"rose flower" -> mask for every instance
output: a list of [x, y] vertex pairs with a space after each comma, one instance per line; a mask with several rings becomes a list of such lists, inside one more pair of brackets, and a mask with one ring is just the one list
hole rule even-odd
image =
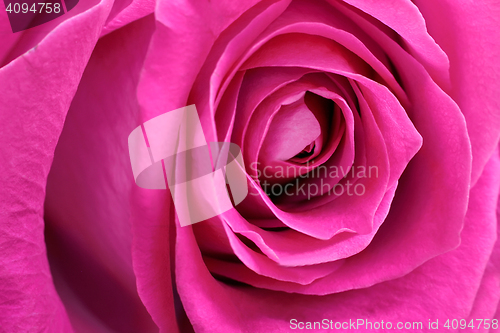
[[[50, 22], [12, 34], [6, 12], [0, 15], [0, 124], [0, 187], [0, 326], [4, 332], [268, 332], [348, 330], [363, 332], [403, 329], [418, 331], [496, 331], [500, 317], [500, 248], [497, 217], [500, 176], [499, 40], [500, 4], [492, 0], [474, 2], [443, 0], [386, 0], [154, 1], [82, 0], [74, 9]], [[189, 226], [182, 226], [170, 190], [140, 188], [134, 180], [127, 138], [136, 127], [190, 104], [195, 106], [206, 142], [230, 142], [240, 147], [248, 194], [242, 202], [219, 214]]]

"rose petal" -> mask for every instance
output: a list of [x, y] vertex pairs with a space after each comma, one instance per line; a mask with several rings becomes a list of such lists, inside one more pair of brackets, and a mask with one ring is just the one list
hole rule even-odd
[[[496, 231], [497, 235], [495, 244], [482, 278], [481, 284], [475, 298], [473, 307], [469, 315], [467, 322], [474, 319], [481, 318], [487, 318], [485, 319], [495, 318], [500, 319], [497, 313], [495, 317], [495, 313], [500, 305], [500, 226], [500, 204], [497, 204], [497, 220]], [[495, 153], [497, 156], [499, 152], [498, 148]]]
[[[229, 56], [233, 61], [241, 56], [235, 64], [224, 59], [224, 63], [232, 64], [233, 69], [225, 76], [225, 80], [218, 90], [224, 91], [234, 75], [235, 71], [241, 67], [244, 61], [248, 59], [252, 54], [271, 39], [282, 34], [295, 33], [302, 33], [320, 36], [334, 40], [366, 61], [395, 92], [402, 102], [406, 104], [406, 98], [405, 94], [391, 73], [392, 67], [386, 56], [377, 44], [372, 41], [363, 31], [331, 6], [325, 4], [302, 1], [293, 1], [278, 19], [272, 22], [250, 47], [251, 38], [242, 39], [237, 42], [248, 46], [248, 50], [243, 54], [232, 52], [227, 52], [220, 54], [221, 59]], [[221, 83], [221, 74], [227, 72], [229, 64], [222, 68], [217, 66], [214, 70], [216, 74], [211, 83], [211, 89], [216, 90]], [[289, 57], [295, 57], [291, 54], [287, 53]], [[235, 35], [235, 39], [241, 37]]]
[[[271, 259], [284, 266], [297, 266], [310, 265], [347, 258], [363, 250], [371, 241], [389, 211], [391, 201], [395, 191], [395, 187], [389, 189], [376, 214], [374, 221], [374, 229], [370, 234], [364, 235], [358, 235], [350, 233], [340, 233], [325, 241], [319, 241], [316, 239], [298, 232], [293, 229], [279, 232], [273, 232], [264, 230], [249, 223], [240, 216], [233, 214], [226, 221], [233, 231], [245, 236], [253, 242], [264, 253]], [[219, 274], [225, 276], [235, 278], [230, 270]], [[253, 285], [249, 280], [241, 280]], [[296, 244], [301, 244], [300, 248]]]
[[[500, 2], [493, 0], [487, 0], [479, 2], [438, 0], [431, 2], [417, 0], [413, 2], [418, 6], [424, 17], [429, 32], [444, 50], [450, 59], [450, 71], [452, 86], [451, 95], [458, 104], [467, 121], [467, 127], [471, 142], [473, 158], [472, 163], [472, 185], [476, 182], [481, 173], [484, 166], [495, 148], [500, 136], [500, 103], [498, 97], [500, 68], [497, 61], [500, 57], [500, 32], [499, 28]], [[445, 11], [448, 15], [439, 15]]]
[[[341, 261], [321, 263], [316, 265], [289, 267], [279, 265], [267, 257], [252, 250], [245, 246], [242, 241], [238, 239], [230, 228], [224, 223], [225, 229], [232, 248], [237, 257], [243, 262], [245, 266], [249, 268], [261, 276], [265, 276], [282, 281], [297, 283], [301, 285], [306, 285], [335, 271], [342, 263]], [[224, 268], [228, 268], [223, 260], [218, 263]], [[231, 218], [233, 214], [226, 214], [227, 218]]]
[[140, 19], [144, 17], [153, 13], [155, 8], [155, 0], [115, 0], [113, 7], [110, 13], [105, 26], [102, 31], [101, 37], [130, 23]]
[[[192, 89], [189, 100], [189, 104], [195, 104], [199, 106], [199, 112], [202, 122], [210, 123], [216, 113], [216, 109], [221, 97], [217, 95], [220, 83], [223, 79], [227, 70], [231, 67], [235, 59], [243, 52], [250, 42], [258, 36], [265, 28], [269, 23], [276, 19], [283, 11], [291, 0], [284, 0], [286, 1], [261, 2], [246, 12], [237, 20], [227, 28], [215, 42], [210, 53], [195, 82]], [[211, 136], [212, 129], [208, 128], [208, 135]]]
[[[423, 139], [423, 145], [406, 169], [399, 182], [399, 186], [390, 213], [374, 240], [367, 249], [345, 264], [336, 274], [351, 267], [358, 271], [350, 273], [346, 280], [366, 280], [357, 286], [375, 283], [374, 276], [364, 276], [360, 273], [366, 270], [365, 264], [372, 268], [372, 263], [376, 262], [380, 281], [405, 274], [403, 266], [408, 265], [406, 273], [420, 263], [456, 247], [459, 243], [459, 236], [462, 226], [469, 189], [470, 161], [470, 147], [464, 120], [457, 106], [429, 77], [424, 68], [389, 37], [356, 13], [344, 11], [381, 46], [392, 60], [406, 90], [411, 104], [406, 110], [413, 124]], [[443, 206], [440, 202], [453, 198], [449, 206]], [[411, 266], [408, 258], [413, 258]]]
[[[315, 71], [310, 69], [300, 68], [277, 68], [272, 67], [268, 68], [257, 68], [246, 71], [238, 97], [238, 116], [235, 120], [232, 134], [231, 141], [241, 146], [243, 139], [244, 130], [252, 114], [257, 106], [267, 97], [281, 88], [292, 82], [296, 81], [304, 75]], [[230, 116], [235, 118], [235, 115]], [[224, 115], [226, 113], [220, 112]]]
[[[300, 67], [311, 68], [322, 71], [331, 72], [344, 75], [348, 73], [358, 74], [369, 76], [370, 70], [366, 63], [354, 54], [347, 50], [339, 44], [323, 37], [303, 34], [284, 34], [276, 37], [272, 39], [256, 51], [245, 63], [241, 68], [246, 69], [261, 67]], [[292, 54], [292, 57], [283, 57], [282, 54]]]
[[0, 158], [0, 181], [2, 192], [0, 197], [1, 227], [0, 236], [4, 257], [0, 268], [1, 322], [2, 329], [8, 331], [47, 331], [68, 332], [72, 331], [66, 312], [54, 287], [46, 255], [43, 231], [43, 204], [45, 197], [45, 187], [56, 144], [63, 126], [65, 116], [110, 7], [111, 2], [106, 0], [82, 14], [60, 25], [38, 45], [37, 49], [18, 58], [0, 69], [0, 120], [3, 126], [0, 136], [2, 151]]
[[[405, 41], [404, 45], [408, 50], [410, 54], [424, 66], [430, 75], [444, 90], [449, 91], [450, 85], [450, 78], [448, 73], [449, 63], [447, 55], [436, 43], [427, 32], [425, 22], [417, 7], [411, 1], [387, 0], [380, 1], [371, 0], [367, 1], [353, 0], [342, 0], [353, 6], [354, 10], [358, 9], [365, 12], [395, 31], [399, 37]], [[338, 3], [331, 0], [327, 1], [337, 6]]]
[[[139, 121], [139, 108], [134, 94], [140, 71], [154, 26], [153, 18], [149, 17], [103, 38], [96, 46], [72, 103], [56, 151], [48, 181], [45, 207], [47, 228], [48, 250], [51, 266], [57, 274], [56, 287], [63, 286], [61, 297], [70, 310], [70, 318], [76, 317], [75, 322], [89, 321], [80, 317], [86, 311], [101, 325], [112, 331], [129, 332], [146, 331], [156, 327], [138, 296], [131, 255], [132, 239], [129, 220], [131, 207], [128, 202], [133, 182], [126, 138]], [[136, 42], [131, 43], [129, 37]]]
[[[0, 11], [0, 33], [2, 41], [2, 45], [0, 45], [0, 67], [4, 66], [15, 59], [29, 51], [35, 50], [42, 41], [45, 38], [62, 23], [73, 19], [77, 16], [104, 2], [97, 0], [86, 0], [84, 1], [80, 1], [76, 7], [67, 13], [53, 20], [38, 26], [13, 34], [8, 21], [7, 12]], [[112, 6], [112, 2], [106, 2], [106, 6]], [[110, 13], [108, 12], [101, 14], [106, 16]], [[97, 28], [102, 29], [102, 25]]]
[[[158, 1], [155, 11], [155, 16], [157, 20], [156, 30], [151, 41], [147, 59], [144, 66], [141, 82], [138, 89], [138, 98], [143, 110], [143, 119], [148, 120], [168, 111], [187, 106], [189, 92], [215, 40], [223, 30], [227, 28], [238, 17], [258, 2], [257, 0], [246, 2], [219, 1], [207, 3], [202, 6], [194, 1], [183, 0], [174, 2], [170, 1]], [[213, 115], [200, 113], [203, 129], [208, 141], [216, 142], [213, 124]]]
[[292, 104], [284, 106], [281, 111], [276, 114], [270, 126], [264, 142], [261, 149], [261, 154], [267, 157], [263, 161], [263, 165], [268, 166], [268, 159], [285, 161], [292, 158], [296, 155], [309, 144], [318, 138], [321, 134], [320, 124], [312, 112], [308, 108], [303, 98]]

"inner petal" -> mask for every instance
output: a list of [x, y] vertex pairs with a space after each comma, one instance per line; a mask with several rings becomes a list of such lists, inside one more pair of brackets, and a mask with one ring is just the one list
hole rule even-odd
[[306, 147], [311, 145], [321, 134], [321, 128], [318, 120], [305, 104], [304, 96], [295, 102], [289, 105], [284, 105], [276, 115], [271, 124], [267, 135], [264, 141], [261, 153], [268, 159], [285, 161], [291, 159], [302, 151]]
[[280, 183], [287, 182], [309, 171], [328, 143], [328, 137], [332, 135], [330, 126], [335, 105], [332, 100], [323, 98], [310, 92], [306, 92], [298, 101], [282, 107], [272, 121], [259, 153], [259, 165], [260, 174], [270, 183]]

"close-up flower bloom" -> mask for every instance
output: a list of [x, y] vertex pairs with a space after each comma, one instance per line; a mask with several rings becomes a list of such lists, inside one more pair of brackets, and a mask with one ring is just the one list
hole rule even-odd
[[500, 332], [500, 244], [498, 227], [500, 182], [500, 2], [493, 0], [250, 0], [88, 0], [42, 3], [5, 0], [0, 16], [0, 332], [274, 332], [315, 331]]

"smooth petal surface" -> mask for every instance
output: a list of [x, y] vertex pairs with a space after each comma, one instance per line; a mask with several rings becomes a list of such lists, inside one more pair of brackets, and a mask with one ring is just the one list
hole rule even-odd
[[18, 58], [0, 69], [0, 121], [3, 127], [0, 136], [2, 151], [0, 158], [0, 185], [2, 189], [0, 197], [0, 244], [4, 257], [0, 267], [1, 328], [6, 331], [47, 331], [72, 332], [68, 318], [54, 287], [46, 255], [44, 240], [43, 205], [45, 197], [45, 187], [56, 144], [62, 129], [64, 120], [75, 91], [111, 6], [111, 1], [104, 0], [96, 7], [60, 25], [32, 51]]
[[[500, 307], [500, 200], [497, 206], [496, 244], [495, 244], [482, 278], [481, 284], [475, 298], [473, 307], [468, 320], [479, 318], [486, 318], [490, 319], [495, 318], [500, 321], [500, 313], [497, 312]], [[500, 154], [498, 148], [494, 155]]]
[[133, 237], [132, 255], [138, 290], [141, 299], [158, 328], [160, 332], [168, 333], [183, 332], [190, 332], [190, 324], [183, 311], [173, 283], [173, 276], [174, 265], [172, 260], [174, 249], [173, 250], [174, 237], [173, 226], [160, 221], [167, 221], [173, 218], [174, 214], [171, 199], [168, 194], [156, 191], [149, 191], [137, 188], [131, 198], [132, 206], [132, 214], [131, 218]]
[[[416, 0], [415, 3], [423, 15], [428, 31], [446, 53], [450, 61], [450, 71], [452, 88], [451, 95], [458, 104], [465, 117], [471, 142], [473, 158], [472, 165], [472, 185], [476, 182], [486, 162], [496, 147], [500, 134], [500, 103], [498, 99], [500, 67], [497, 60], [500, 56], [500, 3], [494, 0], [486, 0], [478, 2], [470, 1], [440, 0], [434, 1]], [[446, 11], [447, 15], [440, 15]]]
[[128, 154], [127, 137], [139, 120], [139, 109], [135, 93], [150, 37], [154, 28], [154, 18], [150, 16], [104, 37], [97, 43], [70, 108], [56, 151], [47, 186], [45, 213], [47, 245], [51, 267], [56, 277], [55, 284], [77, 330], [85, 331], [99, 325], [102, 332], [148, 332], [158, 330], [151, 319], [138, 295], [136, 278], [132, 264], [132, 230], [130, 222], [132, 208], [129, 202], [134, 182]]

